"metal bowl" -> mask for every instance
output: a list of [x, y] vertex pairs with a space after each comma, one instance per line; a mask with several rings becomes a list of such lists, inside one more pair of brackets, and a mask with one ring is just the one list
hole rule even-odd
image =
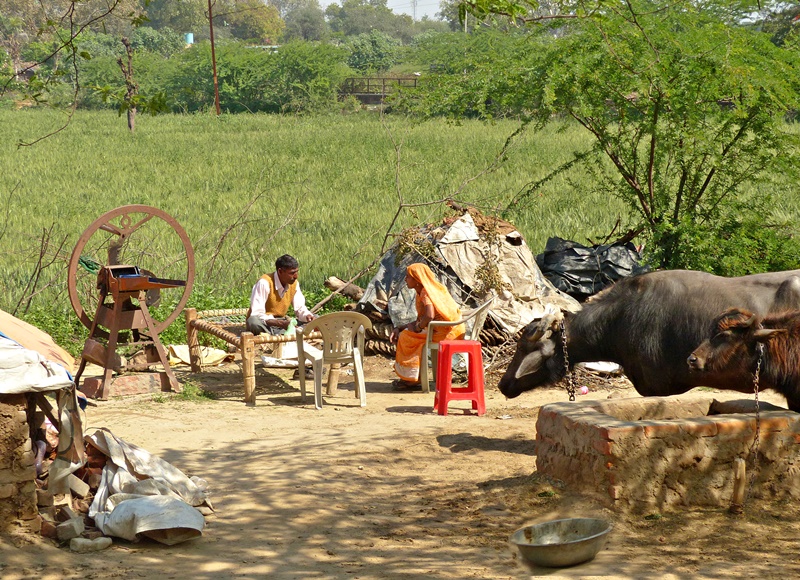
[[612, 528], [612, 524], [605, 520], [593, 518], [567, 518], [524, 527], [513, 533], [510, 539], [518, 548], [523, 558], [535, 565], [549, 567], [564, 567], [576, 565], [593, 559], [603, 547]]

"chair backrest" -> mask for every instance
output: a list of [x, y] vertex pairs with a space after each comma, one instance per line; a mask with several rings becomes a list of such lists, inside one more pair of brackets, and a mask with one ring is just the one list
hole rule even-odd
[[368, 317], [360, 313], [352, 312], [336, 312], [324, 315], [306, 324], [303, 329], [303, 335], [307, 335], [316, 329], [321, 333], [323, 342], [323, 361], [329, 361], [344, 360], [352, 357], [354, 341], [361, 326], [366, 330], [371, 329], [372, 323]]
[[479, 340], [480, 333], [483, 327], [491, 305], [493, 301], [493, 298], [491, 298], [481, 305], [467, 313], [463, 318], [467, 327], [465, 339], [470, 340]]

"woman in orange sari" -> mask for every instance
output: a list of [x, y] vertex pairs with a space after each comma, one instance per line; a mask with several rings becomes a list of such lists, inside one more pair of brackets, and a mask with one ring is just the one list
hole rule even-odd
[[[407, 266], [406, 279], [407, 286], [416, 291], [416, 303], [417, 319], [403, 327], [394, 328], [390, 338], [391, 342], [397, 341], [395, 372], [400, 378], [399, 386], [414, 386], [419, 384], [419, 371], [421, 362], [421, 352], [426, 341], [427, 327], [431, 321], [458, 321], [461, 317], [461, 311], [444, 285], [437, 281], [431, 269], [422, 262]], [[455, 326], [441, 326], [435, 328], [432, 338], [436, 343], [446, 339], [451, 340], [462, 338], [466, 332], [463, 323]]]

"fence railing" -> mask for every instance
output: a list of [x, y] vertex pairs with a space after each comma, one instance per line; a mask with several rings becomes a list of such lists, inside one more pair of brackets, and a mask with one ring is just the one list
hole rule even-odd
[[381, 102], [385, 96], [398, 88], [416, 88], [418, 79], [415, 75], [408, 77], [352, 77], [345, 79], [340, 92], [341, 96], [353, 95], [362, 102]]

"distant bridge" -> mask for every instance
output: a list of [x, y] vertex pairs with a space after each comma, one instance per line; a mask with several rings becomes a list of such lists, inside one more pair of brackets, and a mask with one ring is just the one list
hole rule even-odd
[[354, 96], [363, 104], [382, 104], [386, 95], [387, 95], [399, 88], [416, 88], [418, 76], [397, 76], [395, 77], [351, 77], [346, 79], [340, 90], [340, 97]]

